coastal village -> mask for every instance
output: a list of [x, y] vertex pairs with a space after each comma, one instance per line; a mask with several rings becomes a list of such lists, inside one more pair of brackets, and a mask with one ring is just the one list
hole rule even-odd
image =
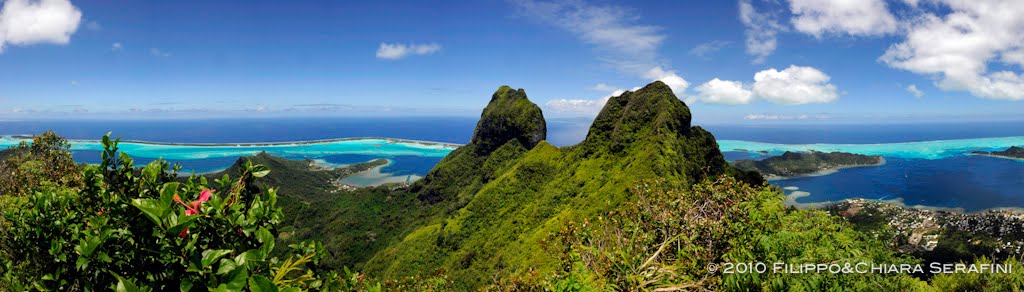
[[908, 207], [898, 203], [863, 199], [848, 199], [824, 208], [829, 212], [848, 219], [860, 228], [872, 229], [875, 236], [891, 236], [890, 243], [898, 248], [900, 252], [920, 254], [948, 249], [955, 249], [954, 245], [964, 245], [973, 250], [988, 250], [993, 257], [1020, 256], [1024, 250], [1024, 211], [1009, 209], [998, 209], [967, 213], [958, 210]]

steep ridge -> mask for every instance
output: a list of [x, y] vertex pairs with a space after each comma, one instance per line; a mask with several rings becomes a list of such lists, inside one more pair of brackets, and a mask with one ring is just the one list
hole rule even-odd
[[458, 202], [467, 202], [481, 186], [494, 178], [493, 174], [504, 168], [507, 164], [546, 139], [546, 125], [541, 109], [535, 104], [529, 101], [523, 89], [514, 90], [508, 86], [502, 86], [493, 94], [489, 103], [485, 108], [475, 129], [470, 143], [455, 150], [442, 160], [422, 179], [411, 187], [411, 191], [418, 194], [419, 199], [428, 204], [432, 204], [444, 201], [453, 202], [453, 208], [462, 207]]
[[[552, 272], [558, 261], [542, 249], [542, 241], [569, 221], [592, 217], [618, 206], [632, 197], [628, 188], [639, 181], [660, 179], [684, 187], [702, 179], [734, 172], [725, 162], [712, 135], [698, 127], [691, 127], [689, 109], [664, 83], [655, 82], [635, 92], [627, 92], [610, 100], [595, 120], [585, 141], [577, 145], [560, 149], [537, 139], [543, 137], [541, 116], [529, 114], [536, 106], [527, 100], [524, 93], [501, 87], [485, 110], [472, 142], [449, 155], [416, 188], [424, 202], [433, 203], [462, 199], [444, 219], [414, 230], [400, 242], [377, 253], [366, 265], [368, 272], [386, 277], [402, 277], [444, 270], [463, 288], [478, 288], [500, 275], [518, 274], [530, 270], [541, 273]], [[508, 121], [510, 117], [525, 117], [514, 123], [494, 122], [494, 118]]]

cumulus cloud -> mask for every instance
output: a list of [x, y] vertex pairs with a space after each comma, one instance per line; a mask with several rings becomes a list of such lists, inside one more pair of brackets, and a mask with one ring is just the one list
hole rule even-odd
[[890, 13], [884, 0], [845, 0], [841, 1], [825, 0], [789, 0], [791, 12], [794, 16], [791, 21], [797, 31], [820, 37], [826, 33], [841, 34], [846, 34], [854, 36], [868, 36], [889, 34], [895, 32], [898, 26], [896, 18]]
[[936, 85], [943, 90], [962, 90], [983, 98], [1010, 100], [1024, 100], [1024, 76], [1016, 72], [1007, 70], [989, 71], [988, 63], [998, 61], [1024, 69], [1024, 17], [1024, 1], [966, 0], [935, 0], [949, 9], [949, 13], [941, 16], [927, 11], [908, 23], [909, 28], [904, 40], [889, 47], [880, 60], [892, 67], [940, 78]]
[[116, 42], [111, 45], [111, 50], [114, 51], [119, 51], [123, 49], [123, 44], [120, 42]]
[[839, 98], [836, 87], [829, 83], [830, 77], [816, 68], [791, 65], [791, 66], [781, 71], [773, 68], [757, 72], [754, 77], [755, 82], [753, 88], [753, 92], [757, 97], [774, 103], [792, 105], [815, 103], [829, 103]]
[[917, 88], [918, 87], [914, 84], [911, 84], [906, 87], [906, 90], [916, 97], [922, 97], [926, 94], [924, 92]]
[[745, 86], [742, 82], [734, 81], [724, 81], [716, 78], [696, 87], [695, 90], [698, 92], [697, 101], [714, 104], [726, 104], [733, 105], [750, 103], [753, 99], [753, 92]]
[[729, 81], [716, 78], [694, 88], [698, 93], [696, 100], [704, 103], [733, 105], [747, 104], [756, 100], [763, 100], [777, 104], [790, 105], [796, 105], [814, 103], [826, 103], [834, 101], [838, 98], [837, 88], [829, 82], [830, 77], [822, 71], [815, 68], [792, 65], [782, 71], [772, 68], [758, 72], [754, 76], [754, 82], [751, 86], [738, 81]]
[[67, 0], [41, 0], [37, 1], [25, 0], [8, 0], [3, 2], [3, 6], [0, 10], [0, 53], [7, 44], [16, 45], [28, 45], [46, 43], [63, 45], [69, 43], [71, 35], [76, 32], [80, 24], [82, 15], [81, 11]]
[[377, 59], [396, 60], [401, 59], [413, 55], [428, 55], [433, 54], [441, 50], [441, 45], [435, 43], [421, 44], [382, 43], [381, 43], [376, 52]]
[[646, 78], [652, 79], [652, 81], [661, 81], [670, 87], [674, 93], [678, 96], [684, 95], [685, 91], [689, 86], [689, 82], [684, 79], [674, 71], [666, 70], [659, 66], [649, 70], [645, 75]]
[[753, 63], [763, 63], [766, 58], [774, 52], [777, 46], [777, 33], [785, 29], [771, 14], [758, 12], [752, 4], [750, 0], [741, 0], [739, 3], [739, 16], [746, 29], [745, 31], [746, 39], [746, 52], [750, 55], [755, 57]]
[[[545, 105], [550, 109], [559, 112], [586, 113], [597, 113], [611, 97], [617, 96], [623, 94], [626, 90], [612, 86], [603, 83], [599, 83], [590, 89], [601, 91], [610, 92], [609, 94], [597, 99], [559, 99], [550, 101]], [[661, 81], [671, 88], [678, 98], [684, 96], [686, 89], [689, 87], [690, 83], [681, 77], [673, 71], [664, 69], [660, 67], [655, 67], [647, 72], [644, 76], [652, 81]], [[634, 87], [629, 91], [636, 91], [642, 87]]]

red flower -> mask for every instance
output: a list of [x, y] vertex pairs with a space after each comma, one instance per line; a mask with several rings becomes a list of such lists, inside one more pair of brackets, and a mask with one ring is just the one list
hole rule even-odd
[[[188, 204], [184, 203], [180, 197], [176, 193], [172, 199], [186, 208], [185, 212], [186, 216], [190, 216], [195, 215], [200, 213], [199, 207], [203, 203], [209, 199], [213, 192], [214, 191], [208, 190], [203, 190], [200, 195], [197, 201], [189, 202]], [[179, 236], [182, 238], [186, 237], [188, 233], [188, 228], [186, 227]]]
[[180, 197], [176, 193], [173, 197], [174, 201], [182, 205], [186, 208], [186, 215], [191, 216], [200, 213], [199, 206], [203, 203], [209, 199], [213, 192], [209, 190], [203, 190], [200, 195], [197, 201], [194, 201], [187, 204], [182, 201]]

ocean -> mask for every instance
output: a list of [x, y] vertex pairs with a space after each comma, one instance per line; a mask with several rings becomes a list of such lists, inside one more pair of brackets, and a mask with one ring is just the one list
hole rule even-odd
[[[788, 188], [787, 194], [798, 192], [808, 195], [797, 199], [798, 203], [825, 202], [857, 197], [884, 200], [898, 199], [909, 205], [957, 208], [972, 211], [1003, 207], [1024, 207], [1024, 161], [969, 155], [974, 150], [1001, 150], [1013, 145], [1024, 146], [1024, 121], [1010, 122], [805, 125], [701, 125], [715, 135], [727, 160], [758, 159], [788, 151], [837, 151], [886, 156], [887, 163], [881, 166], [844, 169], [830, 175], [773, 181], [777, 185]], [[378, 139], [364, 139], [311, 144], [290, 142], [360, 137], [388, 138], [463, 144], [469, 142], [477, 118], [303, 118], [128, 121], [102, 120], [68, 121], [0, 121], [0, 135], [34, 134], [51, 129], [70, 139], [97, 140], [107, 131], [126, 140], [166, 143], [210, 143], [225, 144], [218, 147], [138, 143], [127, 143], [121, 148], [142, 164], [158, 158], [180, 163], [189, 171], [202, 173], [222, 169], [235, 161], [239, 155], [252, 155], [262, 151], [292, 159], [312, 159], [326, 165], [344, 165], [380, 158], [388, 158], [393, 162], [379, 171], [384, 174], [352, 180], [370, 186], [376, 182], [409, 180], [424, 175], [453, 148], [442, 145], [427, 145]], [[590, 123], [588, 119], [548, 119], [548, 142], [558, 146], [573, 145], [583, 140]], [[98, 143], [75, 140], [73, 150], [76, 160], [92, 164], [99, 160]], [[248, 146], [239, 144], [259, 142], [285, 143], [271, 146]], [[17, 140], [9, 138], [0, 139], [0, 146], [15, 144]]]

